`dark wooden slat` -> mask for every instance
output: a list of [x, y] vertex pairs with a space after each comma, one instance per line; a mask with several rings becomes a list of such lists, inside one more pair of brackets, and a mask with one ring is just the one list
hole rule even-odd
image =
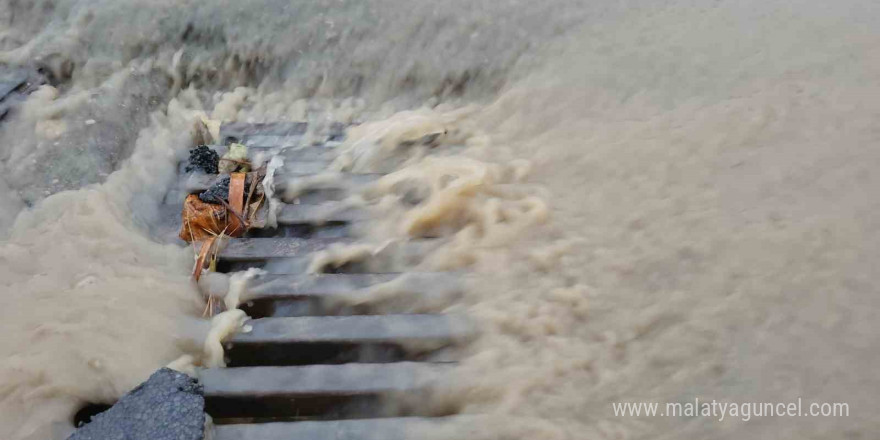
[[[354, 207], [350, 207], [341, 209], [330, 206], [305, 204], [295, 205], [284, 204], [277, 217], [278, 224], [284, 226], [302, 225], [323, 226], [336, 226], [346, 223], [363, 221], [369, 218], [369, 213], [362, 209]], [[180, 204], [163, 204], [158, 207], [164, 218], [175, 218], [176, 222], [180, 223], [181, 209]]]
[[[308, 123], [299, 121], [280, 121], [276, 122], [260, 123], [238, 122], [226, 122], [221, 125], [220, 132], [221, 137], [230, 136], [255, 135], [284, 135], [305, 134], [308, 128]], [[347, 125], [340, 122], [333, 122], [326, 130], [331, 134], [344, 134]]]
[[433, 345], [437, 343], [445, 343], [464, 338], [471, 333], [463, 320], [444, 315], [413, 315], [336, 316], [281, 318], [266, 318], [247, 321], [252, 330], [246, 333], [239, 333], [229, 340], [229, 345], [260, 344], [272, 344], [337, 342], [352, 343], [391, 342]]
[[304, 140], [304, 136], [298, 135], [276, 136], [277, 135], [248, 135], [239, 140], [253, 149], [286, 148], [297, 147], [302, 146]]
[[365, 362], [376, 363], [418, 359], [431, 352], [467, 339], [473, 334], [473, 326], [458, 316], [412, 314], [408, 315], [339, 316], [280, 318], [266, 318], [247, 321], [250, 331], [239, 333], [225, 343], [229, 366], [334, 364], [353, 362]]
[[354, 239], [344, 238], [318, 239], [290, 238], [250, 238], [230, 239], [219, 255], [219, 259], [229, 261], [243, 261], [264, 260], [274, 258], [286, 258], [304, 256], [323, 250], [334, 244], [344, 245], [354, 243]]
[[284, 157], [285, 161], [302, 161], [325, 162], [329, 164], [331, 162], [336, 158], [340, 151], [336, 148], [317, 146], [309, 146], [311, 147], [293, 148], [289, 148], [281, 150], [280, 154]]
[[228, 122], [222, 124], [220, 128], [220, 137], [223, 138], [230, 136], [238, 137], [248, 135], [300, 135], [305, 134], [308, 128], [308, 123], [304, 122], [281, 122], [259, 123], [235, 122]]
[[304, 189], [298, 191], [298, 196], [291, 201], [295, 204], [321, 204], [326, 202], [341, 201], [368, 188], [373, 183], [382, 178], [383, 174], [355, 174], [342, 173], [335, 175], [328, 175], [324, 178], [319, 175], [275, 175], [275, 189], [277, 194], [284, 194], [291, 185], [304, 185]]
[[[288, 147], [301, 145], [308, 128], [308, 124], [304, 122], [244, 123], [240, 122], [232, 122], [221, 125], [220, 133], [221, 143], [238, 142], [246, 144], [250, 147], [263, 148]], [[323, 133], [326, 137], [324, 142], [337, 143], [345, 137], [345, 125], [340, 123], [332, 123]]]
[[[359, 315], [370, 315], [376, 313], [376, 303], [382, 303], [380, 310], [385, 312], [408, 313], [434, 310], [449, 304], [461, 296], [464, 288], [459, 278], [449, 273], [410, 273], [403, 274], [348, 273], [309, 275], [267, 275], [251, 280], [241, 306], [250, 317], [289, 317], [332, 314]], [[393, 281], [394, 285], [390, 287], [399, 293], [392, 298], [368, 300], [369, 287]], [[360, 297], [367, 301], [359, 301]]]
[[412, 427], [408, 423], [400, 421], [409, 418], [386, 418], [378, 419], [331, 421], [321, 421], [283, 422], [255, 424], [222, 425], [214, 428], [213, 440], [299, 440], [303, 439], [314, 440], [403, 440], [407, 439], [407, 433]]
[[[382, 177], [382, 174], [355, 174], [339, 173], [334, 180], [328, 176], [327, 182], [315, 182], [312, 186], [310, 190], [343, 189], [360, 186], [367, 185], [376, 181]], [[182, 176], [183, 186], [186, 190], [194, 192], [206, 190], [218, 179], [226, 176], [222, 175], [212, 175], [200, 173], [193, 173]], [[284, 182], [288, 180], [307, 179], [321, 176], [321, 174], [282, 174], [280, 173], [275, 176], [276, 185], [283, 186]]]
[[451, 372], [453, 365], [409, 362], [387, 364], [363, 364], [319, 365], [284, 367], [250, 367], [203, 369], [199, 376], [207, 399], [222, 397], [267, 397], [271, 396], [304, 397], [319, 395], [330, 395], [351, 396], [414, 390], [429, 387], [444, 375]]
[[[219, 259], [226, 262], [247, 261], [260, 261], [279, 258], [307, 257], [316, 252], [326, 249], [332, 245], [345, 245], [359, 243], [367, 244], [352, 238], [345, 237], [323, 238], [305, 238], [287, 237], [261, 238], [245, 238], [229, 239], [219, 254]], [[440, 245], [440, 241], [433, 239], [416, 239], [403, 242], [389, 243], [388, 246], [394, 246], [396, 254], [399, 258], [412, 261], [419, 259], [428, 252]]]
[[217, 440], [298, 440], [302, 439], [315, 440], [413, 440], [426, 438], [428, 432], [433, 440], [458, 440], [465, 438], [472, 440], [495, 438], [490, 431], [485, 429], [486, 424], [493, 421], [477, 416], [453, 416], [436, 418], [402, 417], [375, 419], [327, 421], [281, 422], [272, 423], [225, 425], [215, 427], [212, 439]]
[[278, 174], [291, 175], [305, 175], [322, 173], [328, 171], [329, 161], [315, 161], [293, 160], [286, 160], [284, 164], [277, 172]]
[[[297, 204], [308, 205], [315, 205], [327, 202], [341, 201], [363, 189], [383, 176], [382, 174], [355, 174], [341, 173], [337, 175], [329, 174], [279, 174], [275, 176], [276, 194], [283, 194], [287, 185], [308, 179], [314, 179], [296, 199]], [[182, 204], [187, 195], [193, 193], [199, 193], [208, 189], [215, 181], [223, 176], [200, 173], [192, 173], [182, 175], [176, 189], [171, 190], [165, 195], [164, 204]], [[316, 179], [317, 176], [327, 176], [326, 180]]]
[[316, 225], [330, 223], [351, 222], [362, 221], [369, 218], [369, 213], [362, 209], [351, 207], [340, 209], [332, 206], [318, 205], [306, 205], [302, 204], [298, 205], [284, 204], [277, 217], [278, 224], [283, 225], [309, 224]]
[[[311, 173], [317, 173], [326, 170], [327, 166], [335, 159], [338, 154], [338, 150], [334, 148], [319, 146], [311, 146], [299, 148], [285, 148], [278, 153], [285, 159], [285, 166], [294, 165], [298, 162], [303, 162], [314, 168], [321, 168]], [[258, 154], [262, 154], [268, 152], [267, 148], [255, 147], [248, 148], [248, 156], [251, 160], [255, 159]], [[208, 145], [208, 147], [216, 152], [219, 156], [223, 156], [228, 150], [228, 147], [224, 145]], [[178, 171], [180, 174], [184, 174], [188, 160], [185, 159], [179, 162]]]
[[[305, 191], [295, 198], [296, 205], [308, 206], [309, 205], [319, 205], [330, 202], [339, 202], [346, 199], [355, 193], [345, 188], [316, 188]], [[189, 194], [202, 192], [206, 189], [199, 185], [195, 188], [190, 188], [179, 190], [172, 190], [168, 192], [163, 200], [163, 203], [181, 205]]]
[[245, 303], [239, 306], [251, 317], [288, 316], [303, 316], [332, 314], [334, 310], [346, 306], [339, 300], [362, 292], [371, 286], [391, 281], [399, 277], [399, 274], [331, 274], [301, 275], [266, 275], [250, 281], [246, 294], [242, 299]]
[[[356, 364], [273, 367], [247, 367], [208, 369], [200, 371], [200, 380], [203, 386], [207, 412], [216, 420], [229, 417], [298, 418], [334, 417], [357, 418], [392, 416], [402, 409], [381, 405], [382, 399], [388, 396], [418, 398], [426, 398], [433, 387], [442, 385], [452, 371], [454, 365], [402, 362], [387, 364]], [[427, 408], [414, 408], [416, 415], [432, 415]]]
[[[400, 274], [331, 274], [309, 275], [269, 275], [252, 280], [248, 289], [249, 294], [248, 299], [276, 299], [301, 297], [345, 295], [375, 285], [391, 281], [401, 276]], [[453, 284], [458, 280], [446, 273], [410, 273], [405, 276], [423, 285], [438, 284]]]

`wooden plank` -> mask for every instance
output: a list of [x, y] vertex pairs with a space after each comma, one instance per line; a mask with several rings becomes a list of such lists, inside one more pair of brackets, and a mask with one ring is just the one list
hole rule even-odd
[[271, 396], [302, 397], [317, 395], [340, 395], [345, 396], [377, 394], [422, 389], [429, 387], [452, 369], [453, 365], [409, 362], [387, 364], [356, 364], [293, 366], [280, 367], [276, 366], [202, 369], [199, 375], [206, 399], [221, 397], [267, 397]]
[[[371, 184], [381, 178], [384, 174], [357, 174], [339, 173], [334, 176], [333, 173], [321, 174], [284, 174], [280, 173], [275, 176], [275, 180], [279, 186], [284, 186], [285, 182], [289, 180], [296, 182], [308, 179], [316, 179], [320, 176], [327, 176], [326, 180], [316, 181], [309, 186], [311, 191], [334, 189], [346, 189]], [[223, 175], [212, 175], [201, 173], [191, 173], [182, 176], [183, 182], [182, 187], [191, 192], [198, 192], [206, 190], [217, 180], [227, 176]]]
[[473, 335], [473, 326], [459, 316], [409, 314], [405, 315], [334, 316], [309, 316], [285, 318], [265, 318], [248, 321], [250, 331], [239, 333], [225, 343], [228, 366], [335, 364], [355, 362], [379, 363], [423, 359], [427, 355], [440, 349], [464, 341]]
[[386, 418], [382, 419], [341, 420], [325, 421], [281, 422], [271, 423], [223, 425], [214, 427], [214, 432], [211, 438], [215, 440], [407, 440], [407, 434], [412, 427], [410, 418]]
[[[253, 317], [288, 317], [344, 313], [346, 315], [371, 315], [377, 311], [376, 302], [382, 304], [378, 311], [404, 313], [420, 312], [445, 307], [461, 297], [464, 288], [459, 277], [452, 273], [409, 273], [404, 274], [392, 273], [383, 274], [369, 273], [343, 273], [308, 275], [275, 274], [262, 276], [250, 281], [247, 292], [242, 298], [243, 303], [240, 307]], [[359, 301], [360, 296], [367, 300], [370, 287], [394, 281], [391, 287], [399, 293], [392, 298]], [[413, 308], [414, 303], [428, 308]]]
[[223, 423], [218, 419], [250, 417], [277, 420], [281, 418], [366, 418], [398, 415], [402, 410], [411, 415], [435, 415], [436, 410], [420, 405], [406, 409], [402, 405], [388, 406], [382, 404], [383, 399], [391, 396], [404, 397], [421, 401], [428, 398], [432, 389], [443, 385], [449, 378], [453, 368], [452, 364], [401, 362], [386, 364], [358, 364], [221, 368], [200, 370], [199, 377], [203, 386], [207, 412], [218, 422]]
[[[389, 282], [401, 277], [401, 274], [391, 273], [387, 274], [329, 274], [307, 275], [268, 275], [252, 280], [249, 285], [247, 300], [255, 300], [284, 299], [318, 297], [330, 297], [347, 295], [372, 286]], [[425, 286], [441, 285], [460, 289], [458, 278], [449, 273], [408, 273], [404, 275], [409, 283]]]
[[[308, 130], [308, 122], [283, 122], [261, 123], [230, 122], [222, 124], [220, 130], [221, 143], [237, 142], [246, 144], [250, 147], [263, 148], [288, 147], [301, 145]], [[339, 143], [345, 136], [346, 125], [341, 123], [332, 123], [325, 131], [320, 132], [325, 135], [325, 142]]]
[[277, 217], [278, 224], [283, 225], [296, 225], [303, 224], [318, 225], [330, 223], [345, 223], [361, 221], [365, 220], [369, 218], [369, 213], [362, 209], [354, 207], [350, 207], [342, 209], [333, 206], [317, 205], [308, 205], [302, 204], [298, 205], [284, 204]]
[[263, 135], [249, 135], [242, 138], [240, 142], [246, 144], [249, 148], [260, 149], [283, 148], [292, 148], [302, 146], [305, 140], [304, 136], [297, 135], [285, 136]]
[[340, 151], [336, 148], [317, 146], [309, 146], [311, 147], [293, 148], [282, 149], [280, 153], [284, 157], [285, 162], [292, 161], [311, 161], [324, 162], [328, 163], [333, 161], [338, 155]]
[[435, 440], [458, 440], [465, 438], [472, 440], [497, 439], [497, 435], [486, 429], [487, 423], [494, 422], [483, 416], [452, 416], [434, 418], [412, 417], [399, 417], [375, 419], [289, 422], [282, 422], [255, 424], [240, 424], [215, 426], [213, 434], [213, 440], [298, 440], [302, 439], [315, 440], [414, 440], [428, 438]]
[[[224, 248], [219, 252], [219, 259], [229, 261], [258, 261], [276, 258], [286, 258], [308, 256], [316, 252], [326, 249], [332, 245], [346, 245], [358, 243], [368, 244], [353, 238], [343, 237], [323, 238], [274, 237], [276, 238], [237, 238], [227, 240]], [[404, 259], [416, 258], [436, 248], [441, 242], [435, 239], [416, 239], [403, 242], [388, 243], [389, 247], [394, 245], [399, 257]]]
[[220, 130], [220, 135], [221, 139], [231, 136], [238, 137], [249, 135], [274, 135], [278, 136], [301, 135], [305, 134], [308, 128], [308, 123], [304, 122], [288, 122], [283, 122], [256, 123], [240, 122], [226, 122], [221, 125]]
[[274, 258], [287, 258], [305, 256], [326, 249], [333, 244], [343, 245], [355, 243], [356, 239], [348, 238], [313, 238], [309, 239], [288, 237], [278, 238], [249, 238], [229, 239], [219, 254], [220, 260], [233, 261], [245, 261], [264, 260]]
[[444, 315], [411, 314], [407, 315], [336, 316], [255, 319], [247, 322], [252, 329], [245, 333], [239, 333], [229, 340], [228, 345], [269, 344], [355, 343], [415, 343], [429, 345], [442, 344], [464, 339], [471, 334], [470, 328], [463, 319]]
[[308, 161], [292, 160], [290, 161], [285, 161], [283, 166], [277, 171], [278, 174], [289, 175], [302, 175], [317, 174], [328, 171], [330, 161]]

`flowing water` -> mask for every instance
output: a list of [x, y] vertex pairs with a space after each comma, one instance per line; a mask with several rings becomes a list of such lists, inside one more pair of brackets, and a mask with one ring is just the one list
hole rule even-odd
[[[398, 169], [372, 195], [385, 220], [365, 233], [375, 240], [440, 234], [445, 242], [422, 264], [429, 269], [464, 269], [470, 286], [465, 296], [446, 309], [471, 314], [485, 334], [466, 349], [457, 391], [448, 395], [464, 413], [498, 416], [480, 435], [491, 438], [874, 438], [878, 431], [880, 345], [874, 317], [880, 309], [880, 284], [872, 275], [880, 259], [880, 178], [874, 169], [880, 164], [880, 5], [872, 1], [564, 1], [476, 0], [424, 1], [6, 0], [0, 2], [0, 64], [41, 66], [51, 80], [0, 124], [0, 411], [0, 439], [65, 438], [74, 412], [85, 402], [111, 402], [161, 366], [200, 349], [209, 324], [200, 318], [204, 303], [188, 276], [192, 252], [161, 234], [157, 208], [192, 140], [192, 126], [200, 118], [249, 121], [306, 120], [317, 126], [335, 121], [364, 123], [349, 136], [347, 166], [370, 168], [373, 159], [398, 159]], [[612, 402], [790, 402], [800, 397], [806, 402], [847, 402], [850, 416], [797, 418], [617, 417]], [[467, 146], [447, 156], [421, 158], [418, 151], [399, 151], [400, 140], [443, 132], [440, 144]], [[400, 209], [401, 187], [421, 195], [415, 207]]]

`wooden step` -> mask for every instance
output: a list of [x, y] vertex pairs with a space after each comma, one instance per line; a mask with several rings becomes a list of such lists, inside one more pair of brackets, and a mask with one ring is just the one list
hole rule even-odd
[[[375, 182], [383, 176], [383, 174], [356, 174], [340, 173], [334, 176], [331, 172], [327, 174], [276, 174], [275, 179], [276, 185], [279, 186], [289, 180], [293, 182], [307, 182], [311, 179], [310, 187], [316, 190], [321, 189], [348, 188], [367, 185]], [[216, 180], [229, 176], [223, 175], [213, 175], [201, 173], [192, 173], [182, 177], [183, 181], [181, 187], [192, 193], [207, 190]], [[317, 180], [322, 176], [327, 176], [326, 180]], [[277, 190], [283, 190], [283, 187]]]
[[[307, 146], [305, 147], [293, 147], [281, 149], [278, 153], [285, 159], [285, 165], [295, 164], [299, 162], [321, 167], [313, 173], [323, 171], [337, 156], [339, 151], [337, 148], [322, 146]], [[267, 153], [266, 148], [249, 148], [248, 153], [248, 157], [252, 160], [258, 155]], [[224, 145], [208, 145], [208, 147], [216, 152], [219, 156], [223, 156], [228, 150], [228, 147]], [[182, 175], [186, 173], [185, 169], [189, 159], [184, 159], [178, 163], [178, 172]]]
[[[255, 267], [262, 267], [274, 274], [288, 273], [292, 274], [303, 273], [311, 263], [317, 252], [324, 251], [335, 245], [342, 246], [360, 244], [373, 247], [375, 253], [363, 259], [347, 263], [340, 267], [328, 268], [327, 272], [342, 273], [384, 273], [397, 272], [413, 264], [417, 264], [428, 252], [440, 245], [440, 241], [433, 239], [422, 239], [388, 243], [383, 246], [360, 242], [356, 238], [342, 237], [314, 237], [310, 238], [290, 237], [264, 237], [228, 239], [218, 255], [218, 272], [232, 272]], [[272, 266], [266, 266], [272, 261]]]
[[[306, 271], [324, 251], [336, 252], [336, 246], [366, 244], [351, 238], [372, 215], [366, 208], [351, 205], [352, 198], [384, 175], [327, 172], [338, 155], [348, 127], [340, 123], [314, 130], [303, 122], [254, 123], [222, 123], [219, 143], [244, 142], [251, 159], [277, 153], [285, 162], [274, 175], [274, 194], [299, 194], [277, 212], [278, 228], [250, 230], [244, 238], [226, 239], [218, 254], [217, 271], [226, 273], [259, 266], [269, 272], [250, 281], [239, 306], [252, 317], [241, 331], [222, 342], [228, 367], [198, 371], [205, 398], [205, 410], [214, 420], [212, 438], [223, 440], [365, 439], [404, 440], [420, 428], [430, 432], [449, 427], [450, 418], [431, 420], [423, 417], [441, 417], [457, 413], [459, 404], [446, 398], [453, 379], [457, 347], [477, 333], [471, 322], [458, 315], [423, 314], [445, 309], [450, 292], [461, 295], [459, 278], [447, 273], [402, 274], [443, 241], [427, 239], [369, 245], [359, 259], [335, 268], [331, 263], [319, 270], [340, 273], [307, 275]], [[186, 162], [179, 163], [180, 182], [166, 197], [166, 203], [180, 204], [186, 195], [208, 189], [219, 176], [185, 172]], [[225, 146], [212, 146], [221, 156], [229, 149]], [[443, 429], [444, 433], [462, 434], [459, 429]], [[480, 432], [472, 423], [470, 432]]]
[[[334, 245], [350, 245], [358, 243], [368, 244], [355, 239], [346, 237], [338, 238], [311, 238], [279, 237], [261, 238], [245, 238], [227, 239], [225, 247], [219, 252], [219, 259], [227, 261], [258, 261], [279, 258], [291, 258], [307, 256], [326, 249]], [[387, 246], [395, 246], [411, 255], [421, 254], [438, 245], [438, 241], [434, 239], [415, 239], [391, 244]]]
[[[401, 274], [390, 273], [386, 274], [330, 274], [308, 275], [267, 275], [251, 281], [248, 290], [248, 300], [271, 300], [297, 298], [338, 296], [350, 294], [362, 289], [379, 284], [389, 282], [402, 276]], [[438, 273], [425, 272], [421, 273], [409, 273], [405, 275], [409, 282], [427, 286], [441, 284], [460, 288], [458, 278], [451, 273]]]
[[[259, 135], [282, 135], [305, 134], [309, 123], [300, 121], [278, 121], [276, 122], [261, 123], [241, 122], [226, 122], [221, 125], [220, 132], [221, 138], [228, 136]], [[343, 133], [347, 125], [340, 122], [332, 122], [327, 129], [330, 133]]]
[[318, 239], [292, 238], [240, 238], [227, 240], [225, 247], [219, 252], [219, 259], [227, 261], [259, 261], [276, 258], [289, 258], [306, 256], [325, 249], [333, 245], [344, 245], [356, 243], [356, 239], [346, 238]]
[[291, 160], [286, 160], [281, 168], [276, 171], [279, 175], [303, 175], [316, 174], [328, 171], [330, 163], [329, 161], [313, 161]]
[[402, 415], [440, 415], [427, 408], [394, 406], [384, 405], [385, 399], [391, 398], [423, 400], [429, 396], [432, 389], [443, 385], [450, 377], [454, 366], [449, 364], [401, 362], [386, 364], [362, 364], [244, 367], [208, 369], [200, 371], [200, 380], [203, 386], [207, 412], [220, 424], [223, 418], [293, 419], [316, 418], [363, 418]]
[[332, 364], [355, 362], [379, 363], [421, 359], [429, 353], [466, 340], [473, 334], [473, 327], [459, 316], [409, 314], [405, 315], [342, 316], [321, 316], [255, 319], [246, 322], [251, 331], [239, 333], [224, 343], [230, 366]]
[[[300, 145], [308, 129], [308, 124], [304, 122], [244, 123], [240, 122], [221, 124], [220, 133], [221, 143], [225, 145], [231, 142], [239, 142], [255, 148], [273, 148]], [[339, 142], [345, 138], [345, 124], [334, 123], [324, 130], [324, 142]]]
[[[289, 185], [305, 184], [305, 188], [293, 202], [299, 205], [312, 205], [340, 201], [352, 195], [356, 194], [381, 178], [384, 174], [357, 174], [341, 173], [335, 174], [308, 174], [304, 175], [288, 174], [279, 174], [275, 176], [275, 194], [282, 194]], [[199, 173], [191, 173], [182, 177], [176, 189], [169, 191], [164, 200], [164, 204], [181, 204], [187, 195], [193, 193], [199, 193], [208, 189], [216, 180], [224, 176], [210, 175]]]
[[311, 146], [299, 148], [288, 148], [281, 150], [279, 154], [285, 159], [285, 165], [291, 162], [307, 162], [328, 164], [334, 160], [339, 153], [339, 149], [330, 147], [320, 146]]
[[353, 207], [340, 208], [332, 204], [314, 205], [309, 205], [301, 204], [297, 205], [289, 204], [284, 204], [277, 216], [277, 222], [281, 225], [294, 225], [303, 224], [318, 225], [330, 223], [347, 223], [361, 221], [365, 220], [369, 218], [369, 213], [365, 210], [361, 208]]
[[[283, 169], [274, 176], [275, 193], [281, 196], [289, 185], [304, 185], [305, 187], [293, 204], [318, 204], [342, 200], [363, 190], [383, 177], [386, 174], [376, 173], [355, 174], [347, 173], [310, 173], [306, 174], [294, 173], [284, 173]], [[169, 191], [164, 198], [163, 204], [181, 204], [188, 194], [200, 193], [211, 187], [217, 180], [228, 176], [194, 172], [181, 175], [176, 186]]]
[[305, 134], [308, 127], [308, 122], [292, 121], [286, 121], [262, 123], [240, 122], [235, 122], [225, 122], [221, 124], [220, 131], [220, 137], [253, 135], [257, 134], [264, 135], [282, 135]]
[[428, 438], [435, 440], [459, 440], [463, 438], [474, 440], [493, 438], [486, 428], [486, 423], [492, 422], [480, 416], [453, 416], [433, 418], [413, 417], [402, 417], [375, 419], [324, 421], [282, 422], [255, 424], [240, 424], [215, 426], [212, 440], [402, 440], [414, 440]]
[[376, 301], [359, 301], [358, 297], [369, 295], [368, 288], [397, 280], [395, 287], [400, 293], [394, 297], [380, 301], [384, 312], [409, 313], [416, 306], [426, 305], [430, 308], [415, 310], [420, 311], [441, 309], [460, 297], [463, 291], [463, 286], [458, 276], [450, 273], [426, 273], [395, 274], [345, 273], [309, 275], [266, 275], [250, 281], [247, 293], [243, 296], [241, 308], [251, 317], [288, 317], [335, 314], [359, 315], [376, 313]]
[[[357, 207], [340, 207], [330, 203], [321, 205], [301, 205], [283, 204], [277, 215], [277, 224], [283, 226], [308, 225], [317, 226], [333, 226], [347, 223], [360, 222], [370, 218], [370, 214], [365, 209]], [[180, 223], [181, 209], [180, 205], [168, 204], [162, 204], [159, 208], [160, 215], [178, 224]]]
[[[328, 171], [330, 165], [337, 155], [337, 150], [332, 148], [324, 147], [307, 147], [303, 148], [289, 148], [279, 152], [280, 156], [284, 159], [284, 164], [277, 172], [280, 174], [297, 175], [316, 174]], [[188, 164], [188, 159], [184, 159], [178, 163], [178, 173], [182, 178], [186, 178], [187, 174], [186, 168]], [[258, 154], [265, 153], [265, 149], [248, 149], [248, 156], [250, 160], [254, 160]], [[221, 156], [229, 149], [225, 146], [215, 145], [208, 146], [215, 151]], [[264, 161], [269, 159], [264, 156]]]

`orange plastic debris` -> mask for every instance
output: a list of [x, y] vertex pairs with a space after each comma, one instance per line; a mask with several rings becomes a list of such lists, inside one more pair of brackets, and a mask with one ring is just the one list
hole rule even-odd
[[227, 228], [227, 217], [226, 208], [222, 205], [209, 204], [201, 201], [197, 194], [190, 194], [184, 201], [182, 216], [183, 223], [179, 235], [180, 238], [188, 242], [197, 242], [213, 236], [218, 235]]
[[244, 216], [245, 179], [246, 173], [233, 173], [230, 175], [229, 196], [229, 208], [233, 211], [229, 219], [229, 227], [230, 231], [229, 235], [238, 236], [244, 232], [246, 225], [243, 224]]
[[216, 240], [216, 237], [211, 237], [206, 239], [202, 242], [196, 262], [194, 267], [192, 275], [196, 282], [199, 280], [206, 261], [209, 253], [213, 245]]
[[182, 225], [179, 237], [188, 242], [197, 242], [222, 234], [233, 237], [241, 236], [245, 231], [247, 226], [244, 222], [244, 193], [245, 173], [235, 173], [230, 176], [229, 197], [229, 204], [220, 205], [202, 202], [196, 194], [190, 194], [185, 200], [182, 213]]

